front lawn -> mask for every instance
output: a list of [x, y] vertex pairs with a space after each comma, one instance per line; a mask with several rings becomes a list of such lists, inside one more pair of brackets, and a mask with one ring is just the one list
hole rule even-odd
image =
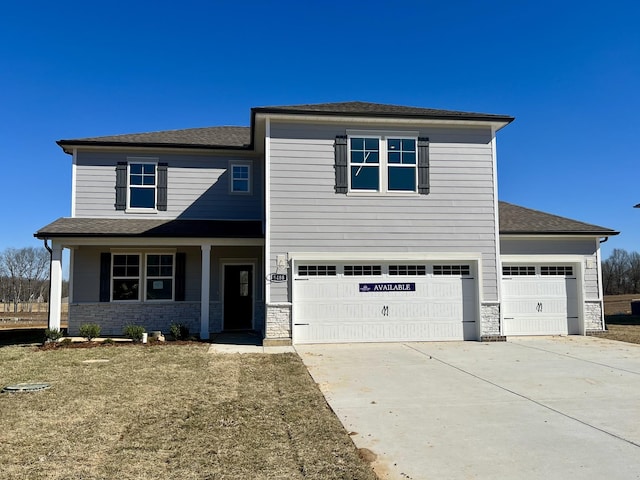
[[114, 346], [89, 349], [60, 349], [45, 351], [15, 346], [0, 348], [0, 387], [21, 382], [49, 382], [52, 389], [33, 393], [0, 393], [0, 463], [3, 479], [221, 479], [376, 479], [368, 464], [360, 459], [350, 438], [328, 406], [297, 355], [209, 355], [206, 345], [176, 346], [136, 346]]

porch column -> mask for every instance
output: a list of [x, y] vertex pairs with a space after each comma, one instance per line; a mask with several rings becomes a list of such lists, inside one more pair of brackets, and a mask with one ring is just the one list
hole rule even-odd
[[53, 240], [50, 267], [50, 284], [49, 307], [49, 317], [48, 328], [60, 330], [61, 322], [61, 306], [62, 284], [62, 246]]
[[201, 315], [200, 338], [204, 340], [209, 339], [209, 316], [210, 294], [210, 259], [211, 245], [207, 244], [200, 245], [202, 250], [201, 281]]

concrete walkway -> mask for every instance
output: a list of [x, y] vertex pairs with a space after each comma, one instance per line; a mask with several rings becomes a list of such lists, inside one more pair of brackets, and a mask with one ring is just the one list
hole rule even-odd
[[590, 337], [519, 338], [505, 343], [454, 342], [433, 343], [318, 345], [298, 346], [297, 350], [332, 407], [359, 448], [366, 448], [378, 455], [373, 467], [382, 479], [500, 479], [589, 480], [640, 479], [640, 346]]

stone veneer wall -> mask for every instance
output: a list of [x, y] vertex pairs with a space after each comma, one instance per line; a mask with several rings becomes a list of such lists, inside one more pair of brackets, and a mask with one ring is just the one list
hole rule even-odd
[[68, 330], [70, 335], [77, 335], [81, 324], [90, 323], [98, 323], [101, 327], [101, 336], [117, 336], [122, 335], [124, 327], [129, 324], [143, 325], [148, 332], [158, 330], [168, 334], [170, 324], [177, 322], [185, 324], [192, 334], [200, 334], [200, 302], [142, 303], [105, 303], [92, 303], [70, 304], [69, 309], [69, 325]]
[[292, 334], [291, 325], [291, 304], [285, 303], [279, 303], [275, 304], [270, 304], [266, 305], [266, 313], [265, 338], [291, 338]]
[[594, 331], [602, 331], [604, 330], [602, 314], [602, 303], [599, 301], [585, 301], [584, 306], [584, 313], [585, 329], [587, 332]]
[[480, 336], [496, 336], [500, 335], [500, 305], [491, 303], [492, 304], [482, 304], [480, 312]]

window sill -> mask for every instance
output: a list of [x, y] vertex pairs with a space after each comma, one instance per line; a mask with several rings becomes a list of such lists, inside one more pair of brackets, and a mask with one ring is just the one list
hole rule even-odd
[[345, 195], [349, 196], [360, 197], [418, 197], [425, 196], [415, 192], [386, 192], [364, 191], [350, 191]]
[[133, 208], [129, 208], [125, 210], [126, 215], [127, 214], [157, 214], [158, 210], [154, 208], [152, 209]]

